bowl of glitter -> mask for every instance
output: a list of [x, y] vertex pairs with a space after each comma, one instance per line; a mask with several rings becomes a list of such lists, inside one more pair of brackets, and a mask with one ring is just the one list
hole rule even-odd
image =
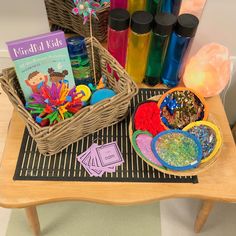
[[186, 126], [183, 130], [188, 132], [193, 135], [200, 140], [200, 141], [202, 148], [202, 158], [201, 163], [205, 163], [213, 159], [216, 155], [220, 148], [222, 144], [222, 140], [219, 128], [214, 124], [212, 122], [206, 121], [196, 121], [198, 122], [193, 122]]
[[165, 167], [171, 170], [177, 171], [181, 171], [190, 170], [198, 167], [201, 161], [202, 157], [202, 149], [201, 144], [198, 138], [188, 132], [179, 130], [168, 130], [160, 133], [152, 139], [151, 147], [154, 154], [157, 160]]
[[160, 113], [161, 119], [163, 126], [167, 129], [182, 129], [190, 123], [202, 120], [207, 120], [208, 116], [208, 107], [204, 98], [199, 94], [193, 90], [188, 88], [183, 87], [179, 87], [170, 90], [165, 93], [161, 97], [158, 103], [160, 109]]

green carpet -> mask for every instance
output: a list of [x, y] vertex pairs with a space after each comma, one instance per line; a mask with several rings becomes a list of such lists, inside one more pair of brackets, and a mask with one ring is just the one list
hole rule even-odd
[[[56, 203], [44, 205], [37, 208], [41, 226], [42, 236], [145, 236], [161, 236], [160, 207], [159, 202], [153, 203], [153, 204], [133, 206], [112, 206], [81, 202], [64, 202], [60, 203]], [[33, 236], [27, 224], [24, 210], [21, 209], [12, 211], [8, 227], [6, 236]]]

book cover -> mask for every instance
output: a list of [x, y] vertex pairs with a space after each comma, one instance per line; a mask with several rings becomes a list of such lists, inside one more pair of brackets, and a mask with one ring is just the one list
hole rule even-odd
[[43, 83], [45, 83], [49, 85], [53, 82], [58, 82], [62, 80], [66, 81], [71, 89], [75, 84], [66, 42], [63, 30], [49, 33], [36, 36], [14, 41], [7, 42], [8, 49], [15, 66], [17, 76], [22, 90], [27, 101], [32, 93], [38, 91]]

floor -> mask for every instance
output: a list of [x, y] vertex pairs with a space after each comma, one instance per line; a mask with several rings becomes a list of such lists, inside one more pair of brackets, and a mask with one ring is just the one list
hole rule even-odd
[[[160, 206], [159, 202], [153, 203], [148, 205], [130, 206], [117, 206], [101, 205], [93, 203], [77, 202], [64, 202], [62, 203], [54, 203], [38, 207], [38, 213], [40, 217], [42, 236], [94, 236], [117, 236], [130, 235], [141, 236], [145, 235], [154, 236], [161, 236], [160, 217]], [[31, 236], [31, 232], [25, 223], [24, 213], [22, 210], [13, 210], [6, 236]]]
[[[194, 220], [200, 206], [200, 201], [187, 199], [177, 199], [173, 200], [167, 200], [161, 201], [160, 206], [161, 230], [161, 236], [196, 236], [193, 231]], [[215, 207], [200, 235], [203, 236], [236, 236], [236, 227], [235, 223], [236, 215], [236, 204], [230, 204], [219, 203]], [[4, 93], [3, 94], [0, 88], [0, 114], [4, 114], [0, 116], [0, 161], [3, 150], [8, 126], [12, 111], [12, 107]], [[146, 213], [149, 208], [150, 210], [150, 205], [145, 206], [138, 206], [130, 209], [134, 209], [136, 215], [142, 216], [143, 225], [142, 230], [143, 234], [150, 236], [154, 235], [149, 230], [148, 222], [158, 220], [159, 213], [147, 215]], [[7, 228], [11, 213], [11, 210], [0, 208], [0, 236], [6, 236]], [[7, 236], [12, 236], [19, 235], [19, 231], [25, 229], [26, 224], [23, 211], [19, 211], [18, 214], [19, 222], [21, 222], [18, 227], [15, 224], [16, 231], [8, 231]], [[133, 235], [131, 230], [134, 223], [134, 220], [127, 220], [122, 222], [127, 230], [124, 236]], [[64, 220], [55, 220], [54, 223], [63, 224], [67, 219], [65, 216]], [[89, 221], [89, 227], [93, 227], [94, 223]], [[114, 228], [114, 233], [110, 236], [118, 235]], [[95, 207], [98, 208], [102, 211], [102, 206]], [[52, 235], [49, 230], [46, 235]], [[73, 235], [73, 233], [68, 233], [67, 236]], [[70, 228], [74, 233], [75, 228]], [[51, 205], [46, 207], [50, 209]], [[57, 231], [60, 232], [60, 226]], [[88, 234], [84, 234], [85, 236], [89, 236]], [[157, 233], [155, 236], [159, 236]]]
[[161, 236], [224, 236], [236, 236], [236, 226], [235, 222], [236, 216], [236, 204], [217, 203], [213, 209], [207, 221], [200, 234], [196, 234], [193, 232], [193, 228], [196, 215], [200, 207], [201, 203], [199, 200], [185, 199], [176, 199], [170, 200], [161, 201], [160, 207], [161, 217], [161, 228], [162, 232]]

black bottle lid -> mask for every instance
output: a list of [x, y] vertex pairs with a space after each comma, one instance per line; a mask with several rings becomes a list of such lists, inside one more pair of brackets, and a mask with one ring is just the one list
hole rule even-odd
[[153, 17], [151, 13], [144, 11], [137, 11], [132, 15], [131, 20], [131, 28], [135, 33], [142, 34], [148, 33], [152, 28]]
[[166, 13], [159, 13], [155, 16], [154, 21], [153, 32], [157, 34], [164, 35], [169, 35], [171, 34], [174, 27], [176, 23], [177, 19], [177, 17], [172, 14]]
[[118, 8], [111, 10], [109, 14], [109, 24], [110, 28], [114, 29], [115, 30], [120, 31], [125, 30], [129, 28], [130, 19], [130, 15], [128, 11], [124, 9]]
[[177, 19], [177, 23], [175, 28], [175, 32], [179, 35], [185, 37], [194, 37], [199, 23], [199, 21], [197, 17], [191, 14], [181, 14]]

